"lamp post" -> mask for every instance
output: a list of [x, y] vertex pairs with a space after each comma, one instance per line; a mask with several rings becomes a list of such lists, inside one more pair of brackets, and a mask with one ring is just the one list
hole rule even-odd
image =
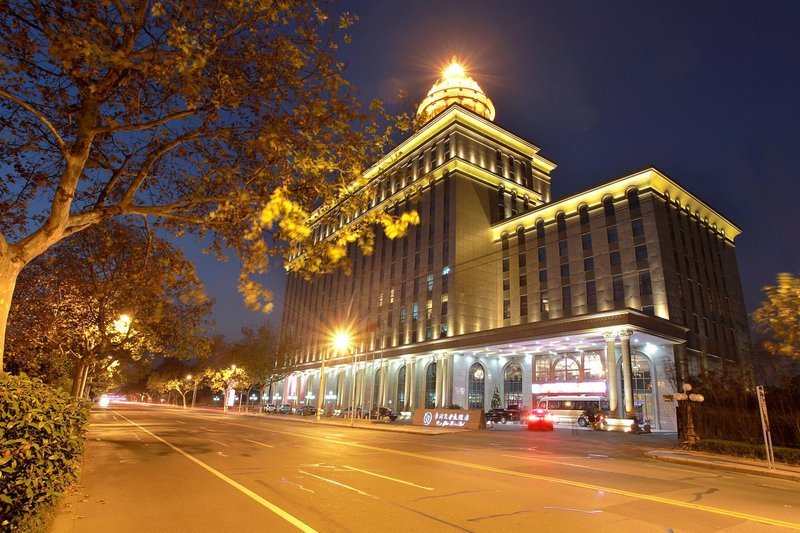
[[691, 446], [699, 443], [699, 437], [695, 431], [691, 407], [693, 403], [700, 403], [704, 401], [703, 395], [695, 393], [691, 393], [692, 389], [692, 385], [688, 383], [684, 383], [682, 387], [683, 392], [674, 394], [674, 399], [679, 402], [685, 402], [682, 404], [685, 408], [686, 414], [686, 425], [684, 437], [684, 442]]
[[[321, 416], [321, 412], [324, 407], [326, 379], [325, 367], [326, 357], [326, 353], [324, 350], [322, 356], [319, 390], [317, 400], [317, 407], [316, 420], [320, 422]], [[350, 337], [348, 333], [343, 331], [340, 331], [333, 336], [333, 347], [337, 352], [346, 353], [350, 343]]]
[[[191, 408], [194, 408], [195, 406], [198, 381], [199, 380], [195, 379], [193, 381], [193, 388], [192, 397]], [[193, 376], [190, 374], [185, 378], [188, 380], [192, 380]]]

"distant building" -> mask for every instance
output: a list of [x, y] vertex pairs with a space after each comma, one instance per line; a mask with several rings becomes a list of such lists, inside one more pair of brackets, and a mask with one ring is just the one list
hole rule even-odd
[[[273, 402], [316, 404], [323, 356], [326, 374], [325, 409], [387, 406], [400, 411], [456, 405], [487, 410], [496, 387], [504, 403], [530, 407], [542, 396], [558, 394], [604, 395], [620, 417], [642, 412], [656, 429], [676, 429], [674, 404], [666, 403], [678, 384], [728, 365], [750, 365], [750, 341], [734, 247], [739, 228], [654, 167], [640, 170], [560, 200], [551, 200], [551, 174], [556, 165], [539, 154], [539, 147], [494, 124], [494, 106], [475, 81], [453, 63], [433, 87], [417, 112], [421, 127], [366, 173], [378, 193], [372, 208], [396, 213], [417, 209], [422, 221], [399, 240], [378, 236], [374, 254], [365, 257], [354, 245], [350, 251], [352, 275], [336, 272], [307, 282], [290, 273], [284, 302], [282, 335], [298, 342], [298, 370], [273, 392]], [[331, 238], [348, 220], [333, 214], [316, 213], [315, 239]], [[332, 333], [347, 328], [354, 344], [345, 354], [332, 347]]]

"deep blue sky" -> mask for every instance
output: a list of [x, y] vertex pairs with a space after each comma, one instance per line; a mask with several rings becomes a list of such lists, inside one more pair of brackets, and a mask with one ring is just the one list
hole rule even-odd
[[[348, 63], [347, 77], [357, 86], [365, 102], [376, 96], [388, 102], [403, 88], [415, 104], [421, 100], [451, 56], [458, 55], [496, 106], [496, 123], [541, 147], [541, 154], [559, 164], [552, 176], [553, 197], [559, 198], [646, 166], [655, 165], [744, 230], [735, 241], [748, 312], [754, 311], [761, 299], [760, 287], [773, 282], [778, 271], [800, 272], [800, 249], [798, 245], [800, 198], [800, 30], [800, 2], [483, 2], [430, 0], [346, 2], [343, 7], [360, 15], [351, 44], [342, 54]], [[236, 263], [221, 265], [205, 256], [197, 267], [217, 305], [215, 312], [219, 332], [237, 338], [240, 326], [256, 324], [263, 317], [245, 310], [236, 289]], [[283, 294], [282, 269], [269, 274], [267, 282], [275, 291], [276, 310], [268, 319], [279, 325]]]

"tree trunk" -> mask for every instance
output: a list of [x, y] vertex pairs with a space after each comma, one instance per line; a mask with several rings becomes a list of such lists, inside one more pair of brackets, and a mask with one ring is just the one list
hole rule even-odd
[[76, 360], [72, 386], [71, 394], [73, 401], [77, 401], [80, 396], [82, 385], [84, 370], [85, 366], [82, 360]]
[[3, 358], [5, 343], [5, 336], [12, 299], [19, 273], [24, 265], [18, 262], [12, 260], [9, 249], [0, 235], [0, 371], [3, 371]]

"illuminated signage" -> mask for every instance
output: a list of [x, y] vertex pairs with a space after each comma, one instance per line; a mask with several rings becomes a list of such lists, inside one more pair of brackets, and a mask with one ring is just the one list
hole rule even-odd
[[414, 412], [413, 424], [428, 427], [476, 429], [480, 427], [482, 410], [458, 410], [452, 409], [430, 410], [421, 410], [419, 409]]
[[598, 381], [596, 382], [567, 382], [545, 383], [537, 383], [532, 385], [531, 389], [533, 394], [537, 395], [542, 394], [590, 394], [605, 395], [606, 391], [606, 381]]

